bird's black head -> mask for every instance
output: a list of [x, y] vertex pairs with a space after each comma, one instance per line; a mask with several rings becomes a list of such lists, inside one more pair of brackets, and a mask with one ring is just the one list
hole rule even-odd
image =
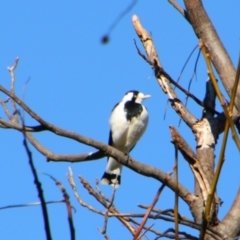
[[125, 102], [130, 101], [138, 103], [142, 104], [140, 103], [142, 103], [144, 99], [151, 97], [150, 95], [145, 95], [141, 92], [134, 90], [130, 90], [132, 91], [128, 91], [124, 96], [122, 100], [123, 101]]

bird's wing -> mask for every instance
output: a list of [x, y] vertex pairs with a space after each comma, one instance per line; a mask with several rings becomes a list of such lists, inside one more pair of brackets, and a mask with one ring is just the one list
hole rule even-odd
[[108, 145], [112, 146], [113, 145], [112, 132], [110, 130], [109, 135]]

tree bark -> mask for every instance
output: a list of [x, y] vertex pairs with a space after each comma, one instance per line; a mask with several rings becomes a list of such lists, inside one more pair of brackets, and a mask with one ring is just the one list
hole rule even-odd
[[[199, 39], [202, 39], [203, 43], [207, 48], [209, 52], [211, 59], [218, 74], [229, 96], [231, 97], [231, 92], [234, 81], [236, 75], [236, 71], [230, 58], [217, 33], [213, 25], [204, 8], [201, 0], [184, 0], [187, 12], [187, 15], [195, 33]], [[235, 106], [239, 112], [240, 110], [240, 85], [238, 88], [235, 102]]]

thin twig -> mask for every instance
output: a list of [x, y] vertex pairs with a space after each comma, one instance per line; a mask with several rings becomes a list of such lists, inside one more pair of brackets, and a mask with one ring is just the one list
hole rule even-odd
[[99, 229], [103, 235], [104, 235], [106, 239], [110, 239], [109, 238], [107, 234], [107, 230], [108, 218], [109, 211], [113, 204], [115, 196], [116, 190], [115, 186], [113, 189], [112, 196], [107, 207], [107, 210], [104, 217], [104, 225], [102, 230]]
[[133, 8], [138, 1], [139, 0], [132, 0], [132, 2], [119, 14], [115, 20], [111, 25], [108, 30], [106, 34], [102, 37], [101, 42], [104, 44], [108, 42], [109, 40], [109, 36], [110, 34], [116, 26], [125, 15]]
[[[190, 86], [191, 88], [192, 81], [195, 76], [197, 82], [197, 74], [196, 69], [197, 71], [197, 65], [200, 55], [201, 51], [199, 50], [196, 61], [194, 66], [194, 70], [189, 82], [188, 87], [188, 91], [190, 91]], [[204, 106], [205, 109], [207, 105], [207, 107], [209, 110], [210, 108], [212, 112], [213, 110], [216, 111], [215, 109], [211, 109], [212, 108], [203, 102]], [[188, 101], [189, 97], [190, 96], [186, 96], [185, 106], [187, 106]], [[179, 125], [180, 127], [181, 119], [180, 117]]]
[[191, 57], [195, 51], [198, 47], [198, 45], [196, 45], [191, 52], [188, 57], [183, 66], [181, 70], [178, 78], [176, 82], [178, 83], [182, 75], [184, 70], [187, 65], [187, 64], [189, 61]]
[[55, 178], [49, 174], [45, 173], [41, 173], [51, 178], [59, 188], [61, 191], [63, 195], [67, 209], [68, 216], [68, 220], [70, 232], [71, 240], [75, 240], [75, 230], [73, 220], [72, 213], [72, 209], [70, 201], [70, 198], [65, 188], [62, 183]]
[[110, 199], [104, 195], [99, 186], [99, 181], [96, 177], [96, 182], [95, 180], [96, 186], [95, 184], [96, 189], [101, 196], [106, 202], [110, 202]]
[[[3, 210], [11, 208], [29, 207], [37, 206], [41, 205], [41, 202], [31, 202], [33, 203], [21, 204], [9, 205], [1, 207], [0, 206], [0, 210]], [[45, 204], [51, 204], [60, 203], [64, 203], [65, 201], [65, 199], [61, 199], [63, 200], [46, 201]]]
[[168, 0], [168, 2], [182, 15], [189, 23], [189, 19], [188, 16], [187, 11], [180, 6], [175, 0]]
[[142, 239], [142, 237], [146, 235], [146, 233], [150, 231], [150, 229], [153, 229], [151, 228], [155, 225], [153, 224], [148, 227], [144, 227], [143, 229], [146, 230], [139, 236], [138, 240]]
[[[179, 234], [185, 236], [180, 238], [181, 239], [196, 240], [198, 240], [198, 237], [193, 236], [185, 232], [179, 232]], [[161, 237], [167, 236], [167, 233], [171, 232], [175, 233], [175, 235], [174, 239], [178, 240], [176, 239], [178, 239], [175, 230], [172, 228], [170, 228], [166, 230]], [[160, 238], [155, 238], [158, 239]]]
[[[172, 222], [176, 221], [175, 220], [174, 211], [173, 209], [163, 210], [158, 209], [154, 208], [153, 210], [152, 208], [152, 212], [157, 213], [156, 215], [149, 215], [149, 218], [156, 219], [161, 219], [165, 221]], [[179, 225], [180, 224], [190, 227], [194, 229], [201, 230], [202, 226], [199, 224], [187, 218], [182, 215], [178, 214]], [[216, 238], [216, 236], [221, 240], [223, 239], [223, 236], [217, 231], [209, 227], [207, 229], [207, 233], [212, 236]], [[138, 206], [141, 208], [148, 209], [149, 206], [148, 206], [140, 204]], [[126, 215], [126, 216], [133, 217], [142, 217], [139, 215], [134, 214], [130, 215]], [[160, 215], [170, 216], [169, 217], [165, 217]]]
[[[79, 176], [79, 178], [83, 186], [88, 192], [91, 195], [101, 204], [106, 208], [108, 207], [108, 203], [106, 203], [104, 199], [97, 193], [94, 191], [92, 187], [83, 177]], [[117, 215], [117, 219], [124, 224], [125, 227], [129, 230], [132, 235], [134, 235], [135, 231], [135, 230], [131, 225], [124, 217], [118, 216]], [[109, 209], [109, 212], [114, 213], [120, 213], [115, 207], [111, 206]], [[105, 217], [105, 212], [104, 215]]]
[[69, 166], [69, 171], [67, 175], [67, 178], [69, 183], [73, 190], [75, 196], [78, 202], [84, 207], [85, 207], [91, 211], [95, 213], [97, 213], [102, 215], [106, 214], [102, 211], [98, 211], [98, 210], [94, 208], [90, 205], [83, 201], [83, 200], [80, 196], [77, 190], [76, 184], [73, 177], [73, 172], [71, 168]]
[[[175, 239], [175, 234], [168, 234], [166, 231], [164, 232], [163, 233], [151, 228], [151, 226], [147, 227], [149, 226], [144, 226], [143, 229], [144, 229], [151, 232], [156, 234], [157, 236], [158, 237], [154, 238], [154, 240], [164, 237], [170, 238], [171, 239]], [[182, 237], [180, 238], [182, 239], [189, 239], [189, 236], [191, 236], [184, 232], [178, 232], [184, 236]], [[133, 223], [139, 226], [140, 224], [133, 219], [131, 218], [128, 220]], [[194, 237], [194, 236], [191, 237], [193, 237], [192, 239], [196, 240], [199, 239]], [[186, 237], [185, 233], [186, 234], [188, 235]], [[167, 231], [169, 232], [168, 229]]]
[[3, 107], [4, 111], [7, 116], [9, 120], [12, 120], [12, 115], [11, 115], [7, 105], [6, 102], [1, 99], [0, 98], [0, 103]]
[[179, 224], [178, 215], [179, 217], [178, 211], [179, 213], [178, 208], [179, 204], [178, 193], [178, 149], [176, 145], [174, 143], [175, 155], [175, 163], [174, 170], [175, 180], [176, 188], [175, 195], [174, 214], [175, 224], [175, 228], [176, 240], [179, 240]]
[[[15, 70], [17, 67], [19, 60], [19, 58], [17, 57], [14, 62], [14, 63], [11, 67], [7, 67], [8, 71], [10, 72], [11, 78], [11, 93], [14, 94], [15, 90]], [[13, 111], [13, 120], [18, 121], [17, 108], [16, 102], [12, 99], [11, 99]]]
[[162, 184], [160, 188], [159, 188], [153, 201], [149, 208], [148, 208], [142, 221], [134, 236], [134, 240], [137, 240], [143, 228], [147, 221], [148, 217], [158, 200], [160, 195], [161, 194], [163, 190], [166, 185], [166, 181], [167, 183], [168, 181], [171, 177], [171, 173], [169, 173], [166, 177], [165, 181]]
[[[31, 151], [29, 149], [26, 138], [26, 137], [23, 131], [23, 138], [24, 136], [23, 143], [23, 144], [27, 153], [29, 161], [30, 168], [34, 177], [34, 182], [36, 185], [36, 186], [38, 193], [39, 198], [40, 198], [43, 215], [44, 222], [45, 228], [46, 238], [47, 240], [51, 240], [52, 238], [51, 233], [49, 220], [48, 213], [44, 196], [43, 190], [41, 184], [41, 183], [38, 178], [36, 170], [33, 162], [32, 155]], [[23, 122], [23, 127], [24, 125], [24, 120]]]

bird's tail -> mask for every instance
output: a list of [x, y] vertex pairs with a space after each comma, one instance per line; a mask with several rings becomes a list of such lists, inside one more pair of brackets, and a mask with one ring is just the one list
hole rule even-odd
[[116, 188], [120, 186], [121, 180], [121, 175], [122, 165], [120, 164], [114, 159], [110, 157], [108, 160], [107, 166], [105, 171], [101, 179], [101, 183], [106, 185], [110, 185]]
[[120, 186], [121, 180], [121, 175], [112, 174], [105, 172], [104, 173], [102, 177], [101, 182], [101, 183], [105, 185], [110, 185], [116, 188]]

